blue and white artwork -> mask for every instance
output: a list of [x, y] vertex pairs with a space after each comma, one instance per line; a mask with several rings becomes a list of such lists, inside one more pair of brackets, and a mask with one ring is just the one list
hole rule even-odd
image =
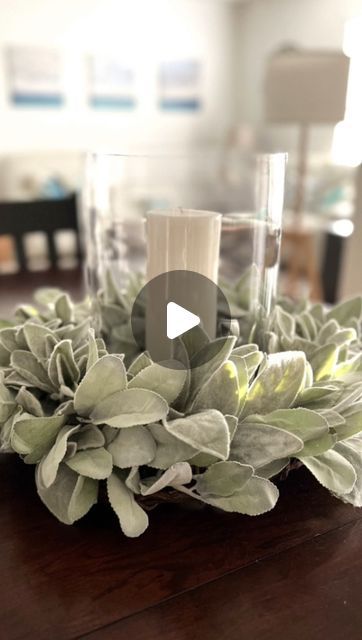
[[159, 105], [162, 110], [173, 111], [195, 111], [200, 109], [201, 105], [201, 65], [198, 60], [179, 60], [161, 62], [159, 74]]
[[10, 101], [14, 106], [25, 107], [36, 107], [57, 108], [63, 105], [64, 97], [62, 82], [61, 57], [58, 51], [51, 49], [34, 47], [16, 46], [9, 48], [7, 52], [9, 95]]
[[136, 102], [134, 86], [135, 76], [134, 72], [130, 65], [124, 63], [119, 59], [94, 55], [89, 58], [89, 103], [93, 108], [100, 109], [131, 109], [135, 107]]

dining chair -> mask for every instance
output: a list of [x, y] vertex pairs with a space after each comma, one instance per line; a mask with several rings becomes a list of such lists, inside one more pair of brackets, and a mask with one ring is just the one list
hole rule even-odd
[[77, 202], [76, 195], [74, 194], [68, 197], [57, 200], [44, 200], [0, 202], [0, 236], [11, 236], [14, 240], [19, 270], [23, 272], [29, 270], [28, 261], [24, 244], [25, 234], [36, 232], [41, 232], [45, 234], [47, 239], [49, 262], [51, 268], [56, 269], [58, 265], [58, 258], [55, 237], [56, 232], [63, 230], [74, 230], [76, 238], [76, 257], [79, 263], [81, 255], [81, 247], [77, 214]]

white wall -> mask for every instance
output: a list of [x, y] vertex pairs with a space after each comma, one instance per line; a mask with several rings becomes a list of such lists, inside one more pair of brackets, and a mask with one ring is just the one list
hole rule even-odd
[[290, 45], [316, 49], [342, 49], [344, 24], [346, 20], [362, 12], [362, 0], [255, 0], [237, 7], [238, 35], [238, 109], [240, 117], [253, 121], [261, 121], [263, 113], [263, 87], [264, 69], [268, 56], [281, 46]]
[[[186, 143], [190, 141], [219, 141], [233, 120], [234, 112], [232, 63], [233, 43], [233, 4], [216, 0], [0, 0], [0, 154], [17, 151], [66, 149], [82, 150], [93, 148], [124, 150], [129, 144], [162, 143]], [[38, 110], [11, 107], [7, 97], [4, 48], [16, 44], [57, 47], [64, 53], [64, 66], [66, 105], [62, 110]], [[139, 106], [132, 112], [94, 112], [87, 106], [84, 69], [86, 53], [98, 52], [118, 52], [127, 60], [135, 61]], [[199, 58], [203, 65], [203, 109], [194, 113], [163, 113], [158, 110], [156, 77], [159, 60], [180, 57]]]
[[[240, 121], [245, 121], [260, 126], [263, 120], [263, 87], [265, 67], [268, 57], [276, 50], [285, 45], [297, 46], [313, 49], [342, 49], [344, 24], [347, 19], [362, 13], [362, 0], [254, 0], [236, 8], [236, 19], [238, 26], [238, 34], [237, 57], [238, 61], [237, 82], [237, 109]], [[274, 126], [268, 128], [268, 134], [264, 142], [268, 150], [285, 150], [292, 154], [295, 150], [297, 142], [297, 128], [292, 126]], [[309, 143], [310, 161], [330, 160], [333, 127], [319, 126], [312, 129]]]

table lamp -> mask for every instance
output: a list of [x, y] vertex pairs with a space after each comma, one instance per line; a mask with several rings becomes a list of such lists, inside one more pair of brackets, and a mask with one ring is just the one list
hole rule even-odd
[[307, 170], [308, 139], [311, 125], [334, 125], [344, 118], [349, 66], [349, 59], [340, 51], [301, 50], [292, 48], [286, 48], [271, 55], [267, 66], [265, 80], [265, 118], [268, 123], [296, 124], [299, 128], [296, 183], [293, 210], [295, 217], [294, 238], [290, 237], [294, 245], [290, 269], [291, 280], [296, 280], [300, 270], [298, 255], [301, 255], [311, 289], [311, 296], [315, 298], [322, 297], [320, 281], [311, 234], [301, 231], [301, 217], [305, 203], [305, 189]]

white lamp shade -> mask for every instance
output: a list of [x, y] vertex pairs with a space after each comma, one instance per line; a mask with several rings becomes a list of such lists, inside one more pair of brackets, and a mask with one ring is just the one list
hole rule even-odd
[[265, 87], [265, 101], [266, 121], [276, 123], [325, 124], [334, 124], [343, 119], [345, 110], [349, 65], [349, 59], [340, 51], [312, 51], [286, 50], [274, 54], [270, 59], [266, 70]]

